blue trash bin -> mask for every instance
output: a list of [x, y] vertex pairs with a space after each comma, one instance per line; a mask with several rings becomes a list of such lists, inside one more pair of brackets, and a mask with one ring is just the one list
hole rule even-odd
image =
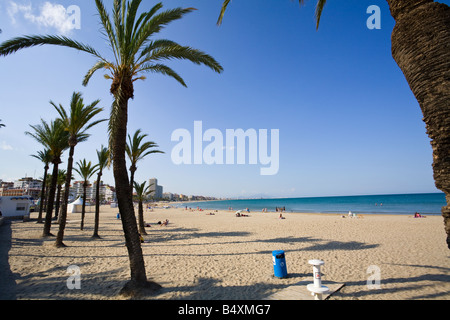
[[287, 270], [285, 256], [285, 252], [282, 250], [276, 250], [272, 252], [272, 256], [274, 269], [274, 273], [275, 277], [282, 278], [288, 277], [287, 276]]

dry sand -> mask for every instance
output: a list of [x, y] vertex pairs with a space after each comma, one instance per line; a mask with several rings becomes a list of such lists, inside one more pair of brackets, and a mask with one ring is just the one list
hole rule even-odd
[[[251, 212], [249, 217], [235, 217], [234, 212], [220, 211], [208, 216], [209, 211], [192, 212], [177, 208], [161, 209], [145, 212], [145, 220], [153, 225], [147, 229], [143, 249], [148, 277], [163, 286], [161, 292], [149, 299], [234, 299], [259, 300], [301, 281], [312, 279], [312, 268], [308, 263], [308, 259], [322, 259], [325, 263], [322, 280], [346, 284], [341, 290], [333, 294], [329, 299], [450, 299], [450, 267], [449, 250], [446, 246], [442, 216], [432, 216], [416, 219], [409, 216], [381, 215], [366, 215], [362, 218], [343, 218], [339, 215], [284, 213], [285, 219], [278, 219], [278, 213]], [[117, 210], [104, 206], [101, 215], [100, 240], [91, 240], [94, 213], [86, 213], [85, 231], [80, 231], [80, 214], [70, 214], [65, 237], [67, 248], [57, 249], [53, 246], [54, 240], [42, 240], [41, 235], [43, 225], [35, 222], [13, 221], [0, 227], [0, 299], [122, 299], [117, 293], [129, 279], [129, 262], [120, 221], [116, 219]], [[285, 250], [289, 277], [284, 279], [273, 278], [272, 250]], [[68, 290], [67, 285], [67, 267], [77, 265], [81, 272], [81, 289]], [[371, 289], [366, 285], [370, 275], [367, 271], [373, 264], [380, 270], [380, 289]], [[160, 226], [155, 223], [169, 219], [169, 226]], [[58, 225], [52, 225], [52, 231], [56, 234]], [[35, 219], [38, 214], [32, 213], [31, 218]]]

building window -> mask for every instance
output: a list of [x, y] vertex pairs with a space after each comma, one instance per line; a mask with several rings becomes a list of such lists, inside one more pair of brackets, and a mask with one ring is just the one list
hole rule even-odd
[[17, 204], [16, 209], [16, 211], [26, 211], [26, 204]]

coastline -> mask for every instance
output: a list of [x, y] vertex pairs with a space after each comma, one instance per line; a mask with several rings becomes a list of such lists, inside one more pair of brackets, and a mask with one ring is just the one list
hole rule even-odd
[[[161, 292], [147, 299], [162, 300], [260, 300], [300, 281], [312, 280], [312, 271], [308, 259], [320, 259], [325, 262], [323, 280], [346, 284], [343, 288], [331, 296], [330, 300], [367, 300], [450, 299], [450, 288], [448, 248], [445, 243], [445, 233], [440, 216], [430, 216], [425, 219], [416, 219], [402, 215], [366, 215], [359, 219], [343, 218], [336, 214], [283, 213], [284, 219], [279, 219], [279, 212], [251, 212], [248, 217], [236, 217], [233, 211], [201, 211], [178, 208], [161, 208], [168, 203], [161, 203], [161, 207], [143, 213], [145, 221], [150, 224], [142, 246], [148, 277], [163, 286]], [[116, 217], [118, 209], [102, 206], [99, 235], [103, 238], [95, 241], [90, 238], [93, 228], [93, 213], [86, 213], [85, 231], [79, 231], [80, 214], [69, 214], [65, 240], [68, 248], [54, 249], [52, 239], [41, 239], [42, 225], [35, 223], [36, 212], [32, 214], [30, 222], [11, 221], [11, 241], [8, 254], [9, 273], [14, 279], [0, 285], [0, 291], [8, 292], [9, 298], [21, 300], [36, 299], [112, 300], [123, 299], [118, 293], [129, 277], [129, 263], [124, 241], [121, 223]], [[285, 250], [288, 275], [284, 280], [273, 277], [272, 250]], [[66, 283], [69, 276], [66, 269], [72, 265], [80, 266], [81, 273], [81, 290], [68, 290]], [[381, 288], [376, 290], [367, 289], [368, 267], [373, 265], [380, 267]], [[160, 226], [157, 222], [169, 219], [169, 226]]]

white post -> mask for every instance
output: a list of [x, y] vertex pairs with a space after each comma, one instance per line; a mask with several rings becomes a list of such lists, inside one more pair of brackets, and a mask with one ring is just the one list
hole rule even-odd
[[307, 288], [315, 298], [315, 300], [322, 300], [322, 296], [324, 293], [328, 293], [329, 291], [328, 287], [324, 286], [322, 286], [321, 279], [320, 266], [325, 264], [324, 263], [324, 262], [320, 260], [309, 260], [309, 264], [313, 265], [313, 283], [307, 285]]

